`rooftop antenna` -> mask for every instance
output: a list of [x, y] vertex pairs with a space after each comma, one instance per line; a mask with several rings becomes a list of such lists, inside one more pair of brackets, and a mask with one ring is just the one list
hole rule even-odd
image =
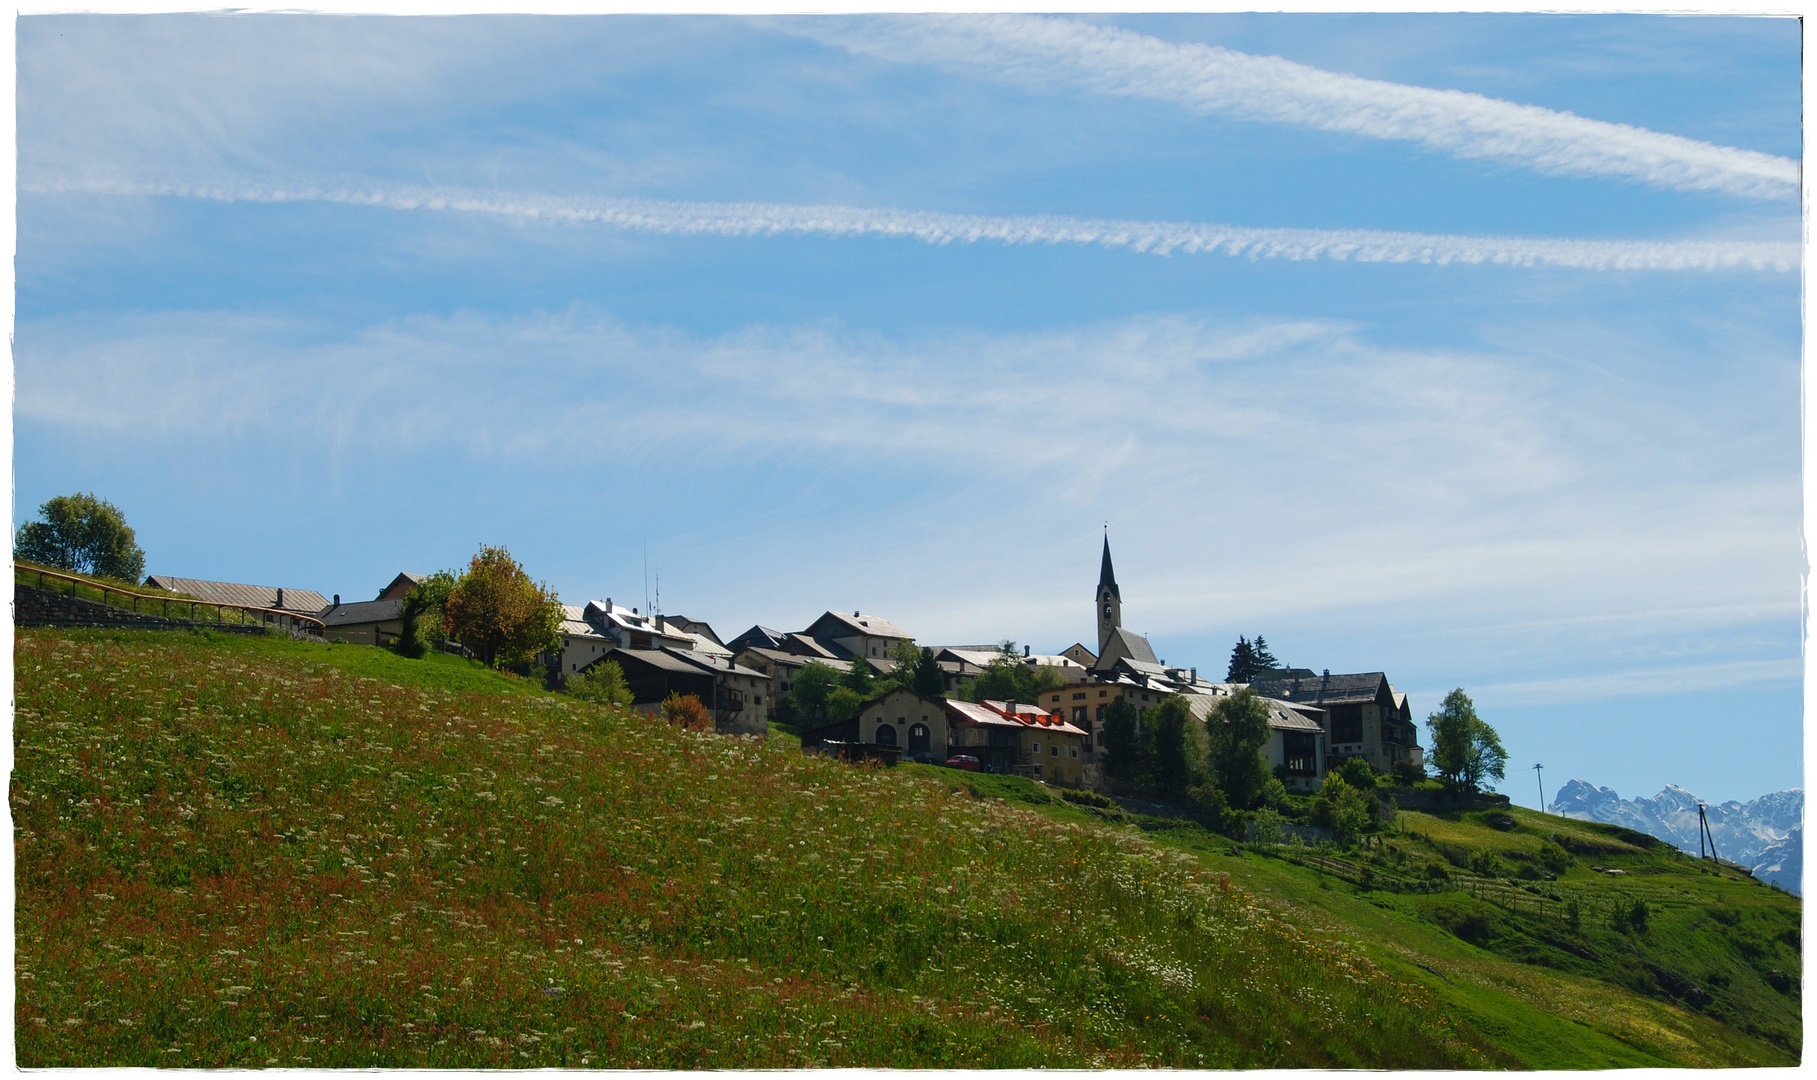
[[658, 567], [655, 572], [655, 589], [653, 606], [650, 609], [652, 614], [659, 617], [661, 612], [660, 603], [660, 568]]
[[1536, 779], [1539, 784], [1540, 805], [1539, 808], [1541, 813], [1544, 813], [1546, 805], [1544, 797], [1543, 784], [1542, 764], [1537, 763], [1533, 766], [1536, 772]]

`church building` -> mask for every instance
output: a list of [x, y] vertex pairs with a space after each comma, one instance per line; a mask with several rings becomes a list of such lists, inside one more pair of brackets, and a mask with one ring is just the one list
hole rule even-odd
[[1093, 672], [1108, 673], [1120, 659], [1156, 666], [1159, 662], [1147, 638], [1122, 628], [1120, 590], [1115, 579], [1107, 535], [1104, 541], [1100, 577], [1095, 596], [1095, 605], [1098, 630], [1098, 652], [1092, 667]]

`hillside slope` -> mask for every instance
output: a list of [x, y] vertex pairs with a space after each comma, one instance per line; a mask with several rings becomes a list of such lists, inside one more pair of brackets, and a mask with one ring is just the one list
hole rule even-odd
[[911, 778], [794, 753], [779, 745], [693, 733], [528, 690], [513, 680], [445, 663], [411, 663], [368, 648], [158, 633], [25, 630], [16, 637], [15, 819], [18, 1061], [24, 1066], [111, 1065], [258, 1066], [1341, 1065], [1444, 1067], [1515, 1064], [1420, 990], [1319, 934], [1291, 926], [1191, 858], [1129, 832], [1068, 824]]
[[[1801, 904], [1797, 898], [1728, 869], [1716, 868], [1631, 830], [1526, 811], [1400, 812], [1397, 832], [1355, 851], [1237, 845], [1186, 821], [1076, 805], [1020, 778], [956, 776], [949, 771], [913, 766], [930, 777], [1038, 808], [1057, 819], [1128, 822], [1164, 845], [1194, 854], [1205, 868], [1225, 874], [1297, 925], [1320, 928], [1395, 975], [1425, 981], [1433, 996], [1501, 1049], [1534, 1068], [1610, 1067], [1667, 1062], [1703, 1066], [1795, 1063], [1801, 1051]], [[1632, 917], [1638, 903], [1646, 913], [1639, 926]]]
[[[918, 767], [854, 768], [769, 743], [692, 733], [571, 701], [445, 657], [413, 663], [370, 648], [163, 633], [21, 631], [16, 644], [17, 1049], [21, 1065], [763, 1066], [1328, 1065], [1424, 1067], [1784, 1064], [1796, 1061], [1796, 899], [1762, 887], [1677, 866], [1602, 826], [1563, 821], [1584, 856], [1544, 889], [1578, 890], [1590, 904], [1646, 875], [1657, 912], [1651, 931], [1557, 930], [1558, 910], [1527, 913], [1473, 898], [1519, 887], [1483, 860], [1435, 893], [1412, 888], [1435, 862], [1498, 848], [1503, 870], [1537, 849], [1558, 819], [1516, 814], [1512, 829], [1404, 812], [1403, 834], [1372, 853], [1243, 854], [1198, 827], [1073, 805], [1028, 782]], [[1692, 1006], [1661, 988], [1655, 974], [1690, 969], [1711, 996]], [[1629, 878], [1590, 871], [1589, 861], [1630, 865]], [[1790, 980], [1789, 995], [1762, 982], [1768, 968]]]

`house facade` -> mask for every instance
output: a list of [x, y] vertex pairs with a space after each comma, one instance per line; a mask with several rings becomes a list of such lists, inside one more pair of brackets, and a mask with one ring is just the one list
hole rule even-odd
[[911, 639], [907, 633], [878, 616], [865, 616], [855, 610], [849, 617], [842, 612], [827, 611], [801, 633], [842, 659], [862, 657], [889, 665], [894, 647], [900, 642]]
[[1400, 762], [1423, 763], [1423, 755], [1404, 695], [1397, 695], [1382, 672], [1331, 675], [1328, 671], [1319, 675], [1253, 683], [1258, 694], [1294, 705], [1312, 705], [1327, 712], [1327, 753], [1331, 767], [1351, 757], [1362, 757], [1377, 768], [1388, 773]]
[[948, 755], [950, 734], [945, 700], [927, 697], [907, 688], [898, 688], [869, 703], [860, 711], [858, 721], [858, 742], [901, 749], [903, 759], [937, 764], [945, 761]]

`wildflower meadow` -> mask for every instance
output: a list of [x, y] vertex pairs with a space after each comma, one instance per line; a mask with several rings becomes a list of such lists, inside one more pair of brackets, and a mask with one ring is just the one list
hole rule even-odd
[[1060, 822], [924, 778], [807, 755], [778, 742], [677, 729], [662, 720], [516, 686], [432, 686], [422, 662], [373, 658], [376, 650], [165, 632], [19, 630], [15, 642], [16, 1049], [20, 1066], [351, 1067], [1247, 1066], [1482, 1067], [1507, 1063], [1416, 984], [1392, 978], [1341, 945], [1294, 926], [1187, 855], [1151, 844], [1135, 828]]

